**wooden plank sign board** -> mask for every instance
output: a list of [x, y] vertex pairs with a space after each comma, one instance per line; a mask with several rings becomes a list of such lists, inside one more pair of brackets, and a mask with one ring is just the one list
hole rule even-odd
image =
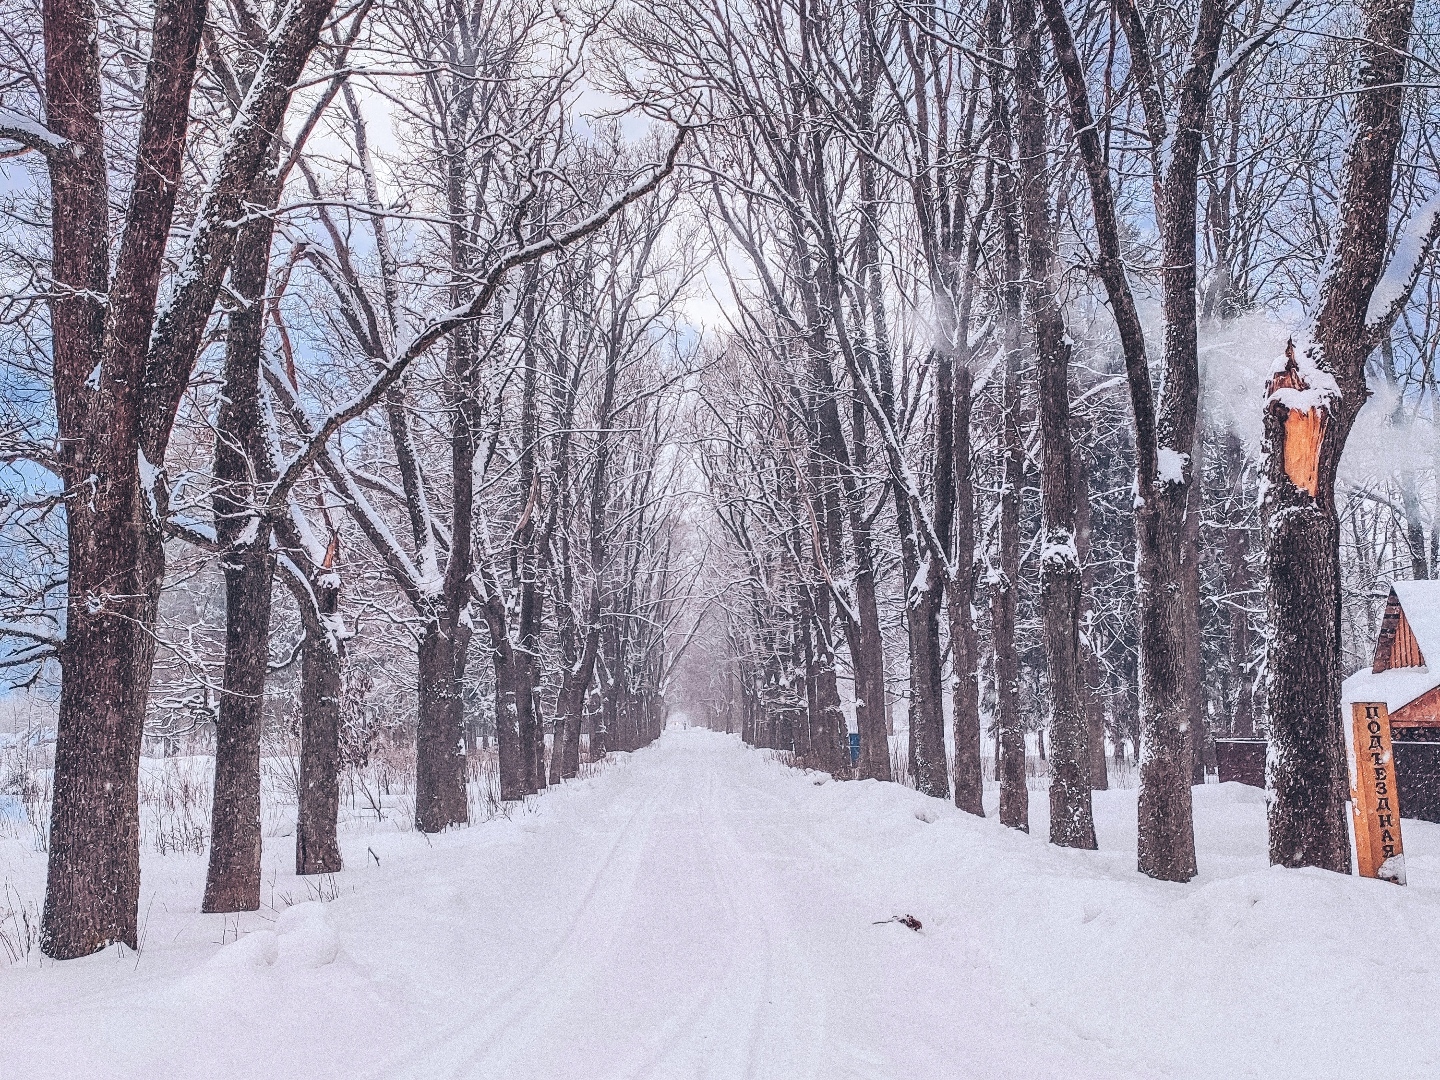
[[1398, 797], [1387, 705], [1382, 702], [1356, 702], [1352, 706], [1354, 762], [1351, 793], [1358, 871], [1360, 875], [1405, 884], [1405, 872]]

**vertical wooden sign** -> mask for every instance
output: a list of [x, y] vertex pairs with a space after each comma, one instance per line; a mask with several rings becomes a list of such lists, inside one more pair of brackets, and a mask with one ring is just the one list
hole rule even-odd
[[1351, 794], [1358, 869], [1359, 875], [1405, 884], [1405, 873], [1399, 807], [1387, 705], [1382, 702], [1359, 702], [1352, 705], [1354, 764], [1351, 777]]

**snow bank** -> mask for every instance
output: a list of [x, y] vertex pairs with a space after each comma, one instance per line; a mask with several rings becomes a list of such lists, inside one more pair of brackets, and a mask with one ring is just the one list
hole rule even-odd
[[[204, 860], [181, 855], [149, 860], [142, 906], [147, 941], [139, 957], [112, 951], [81, 961], [0, 968], [5, 1075], [139, 1077], [655, 1077], [1098, 1078], [1217, 1077], [1309, 1078], [1368, 1074], [1383, 1048], [1387, 1078], [1440, 1075], [1431, 1006], [1440, 994], [1440, 827], [1406, 821], [1409, 887], [1266, 865], [1263, 792], [1227, 783], [1194, 792], [1201, 877], [1187, 886], [1150, 881], [1135, 872], [1135, 791], [1095, 795], [1100, 852], [1065, 851], [1046, 844], [1046, 794], [1032, 799], [1033, 836], [999, 827], [990, 791], [984, 821], [895, 784], [817, 781], [723, 735], [677, 730], [597, 776], [543, 796], [507, 818], [429, 838], [401, 831], [343, 835], [347, 865], [318, 901], [267, 846], [264, 908], [238, 917], [197, 914]], [[37, 884], [44, 857], [1, 841], [0, 874]], [[1368, 1036], [1383, 1019], [1384, 1047]]]

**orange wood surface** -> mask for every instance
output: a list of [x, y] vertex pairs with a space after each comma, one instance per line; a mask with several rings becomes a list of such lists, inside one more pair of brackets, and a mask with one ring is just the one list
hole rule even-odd
[[1390, 715], [1390, 724], [1395, 738], [1403, 738], [1399, 729], [1410, 727], [1440, 727], [1440, 686], [1408, 703]]
[[1352, 735], [1355, 754], [1355, 767], [1351, 777], [1351, 797], [1355, 836], [1358, 874], [1364, 877], [1380, 877], [1387, 859], [1402, 857], [1387, 868], [1386, 879], [1404, 884], [1403, 855], [1398, 794], [1396, 786], [1389, 718], [1385, 703], [1362, 702], [1352, 705]]
[[1408, 620], [1402, 610], [1400, 614], [1392, 647], [1389, 666], [1393, 668], [1414, 667], [1424, 666], [1425, 661]]
[[1412, 627], [1393, 589], [1388, 597], [1375, 647], [1372, 672], [1379, 673], [1390, 669], [1425, 666], [1427, 662], [1420, 648]]
[[[1318, 460], [1326, 424], [1326, 414], [1323, 409], [1313, 408], [1303, 411], [1287, 407], [1285, 420], [1283, 462], [1285, 473], [1295, 487], [1314, 497], [1318, 489]], [[1287, 366], [1272, 376], [1267, 385], [1267, 395], [1273, 395], [1277, 390], [1286, 388], [1301, 390], [1309, 389], [1309, 385], [1300, 374], [1292, 340], [1286, 347]]]
[[1318, 409], [1311, 409], [1305, 412], [1290, 409], [1285, 422], [1284, 465], [1287, 476], [1296, 487], [1314, 497], [1318, 488], [1318, 460], [1324, 429], [1324, 417]]

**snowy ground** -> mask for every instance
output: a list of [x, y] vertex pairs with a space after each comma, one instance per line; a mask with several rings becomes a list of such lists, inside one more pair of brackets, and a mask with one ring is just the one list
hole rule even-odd
[[[435, 837], [385, 830], [345, 834], [347, 868], [315, 903], [315, 889], [280, 869], [290, 852], [267, 854], [266, 909], [240, 918], [198, 915], [203, 859], [184, 854], [146, 861], [143, 951], [0, 968], [0, 1077], [165, 1077], [822, 1078], [1355, 1077], [1383, 1062], [1387, 1078], [1440, 1076], [1440, 827], [1406, 822], [1410, 887], [1265, 867], [1263, 794], [1231, 784], [1196, 791], [1201, 879], [1185, 887], [1148, 881], [1134, 872], [1134, 790], [1098, 794], [1100, 853], [1064, 852], [1045, 844], [1044, 793], [1033, 796], [1034, 836], [1018, 835], [892, 784], [819, 782], [717, 733], [673, 730], [655, 745], [537, 800], [514, 817]], [[33, 882], [44, 861], [16, 840], [0, 841], [0, 875]], [[903, 913], [921, 920], [919, 932], [883, 920]]]

